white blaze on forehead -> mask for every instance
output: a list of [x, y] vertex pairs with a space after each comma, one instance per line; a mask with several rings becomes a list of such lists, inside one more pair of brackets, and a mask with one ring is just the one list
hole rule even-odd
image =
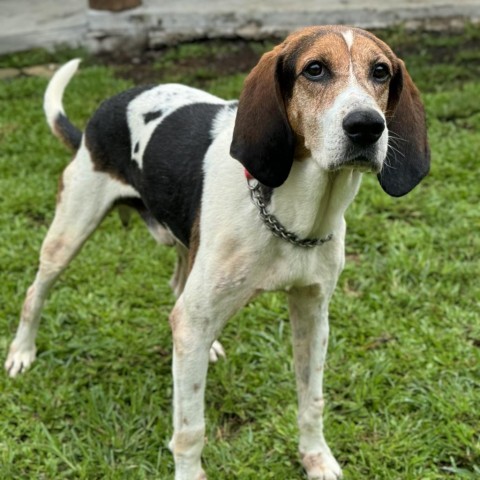
[[342, 32], [342, 36], [343, 36], [347, 45], [349, 51], [350, 51], [353, 44], [353, 42], [354, 34], [352, 30], [348, 30], [344, 32]]
[[350, 54], [349, 66], [350, 82], [351, 83], [356, 83], [356, 79], [354, 75], [353, 66], [351, 55], [351, 49], [353, 44], [354, 38], [354, 34], [353, 30], [348, 30], [344, 32], [342, 32], [342, 35], [347, 45], [348, 50]]

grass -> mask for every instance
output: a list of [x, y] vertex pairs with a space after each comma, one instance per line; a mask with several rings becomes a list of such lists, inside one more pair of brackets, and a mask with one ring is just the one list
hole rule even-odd
[[[431, 175], [406, 198], [392, 199], [383, 194], [373, 177], [366, 177], [358, 197], [348, 212], [347, 263], [331, 305], [331, 338], [326, 377], [326, 436], [348, 479], [409, 480], [480, 479], [480, 269], [478, 154], [480, 147], [480, 36], [471, 28], [461, 35], [408, 35], [401, 31], [380, 32], [405, 59], [413, 77], [422, 90], [427, 110], [433, 161]], [[45, 308], [38, 340], [38, 359], [28, 373], [12, 381], [0, 374], [0, 472], [3, 479], [171, 479], [174, 465], [167, 446], [171, 431], [171, 342], [167, 318], [174, 301], [167, 284], [175, 259], [172, 251], [155, 245], [138, 218], [125, 230], [115, 215], [109, 216], [55, 288]], [[304, 476], [297, 458], [296, 408], [288, 316], [283, 295], [270, 293], [258, 299], [229, 322], [221, 338], [229, 357], [210, 368], [207, 392], [207, 440], [203, 459], [210, 479], [292, 479]], [[0, 244], [1, 293], [0, 316], [0, 348], [4, 356], [15, 329], [25, 290], [34, 277], [39, 247], [53, 214], [58, 176], [71, 156], [48, 131], [41, 108], [45, 79], [22, 77], [0, 83], [0, 218], [2, 237]], [[81, 126], [102, 99], [132, 84], [118, 76], [120, 69], [89, 59], [67, 90], [65, 104], [70, 117]], [[196, 75], [194, 59], [216, 54], [210, 43], [166, 51], [160, 74], [162, 81], [177, 77], [175, 58], [193, 65], [189, 79], [217, 94], [232, 98], [239, 95], [244, 72], [230, 75]], [[22, 66], [43, 59], [62, 62], [65, 57], [36, 53], [0, 59], [1, 66]], [[220, 53], [229, 56], [227, 46]]]

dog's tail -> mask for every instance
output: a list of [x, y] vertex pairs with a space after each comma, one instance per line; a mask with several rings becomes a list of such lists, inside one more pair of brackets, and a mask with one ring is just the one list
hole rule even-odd
[[77, 70], [81, 59], [74, 59], [65, 64], [54, 74], [49, 83], [45, 92], [44, 99], [44, 110], [48, 124], [53, 133], [65, 143], [70, 148], [74, 150], [78, 149], [80, 145], [82, 136], [82, 132], [70, 122], [66, 116], [63, 108], [62, 99], [65, 88]]

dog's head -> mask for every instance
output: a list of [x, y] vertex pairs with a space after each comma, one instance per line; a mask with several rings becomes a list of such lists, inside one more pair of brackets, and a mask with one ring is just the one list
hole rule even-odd
[[383, 189], [392, 196], [404, 195], [414, 188], [429, 171], [430, 155], [427, 139], [424, 109], [417, 90], [403, 63], [386, 44], [371, 34], [361, 29], [337, 26], [306, 28], [289, 36], [285, 41], [263, 56], [247, 78], [240, 99], [231, 148], [231, 155], [242, 163], [254, 177], [267, 186], [278, 187], [287, 179], [294, 159], [311, 158], [323, 169], [332, 171], [343, 168], [357, 168], [376, 172]]

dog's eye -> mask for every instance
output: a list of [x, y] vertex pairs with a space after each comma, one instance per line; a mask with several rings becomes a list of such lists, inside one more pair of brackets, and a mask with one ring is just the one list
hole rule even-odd
[[372, 75], [375, 80], [382, 83], [387, 81], [390, 77], [390, 73], [389, 69], [387, 65], [382, 63], [381, 63], [374, 65], [374, 66], [372, 70]]
[[315, 61], [308, 64], [303, 71], [304, 76], [309, 79], [314, 81], [317, 80], [321, 79], [325, 74], [326, 70], [325, 66], [321, 63], [317, 61]]

